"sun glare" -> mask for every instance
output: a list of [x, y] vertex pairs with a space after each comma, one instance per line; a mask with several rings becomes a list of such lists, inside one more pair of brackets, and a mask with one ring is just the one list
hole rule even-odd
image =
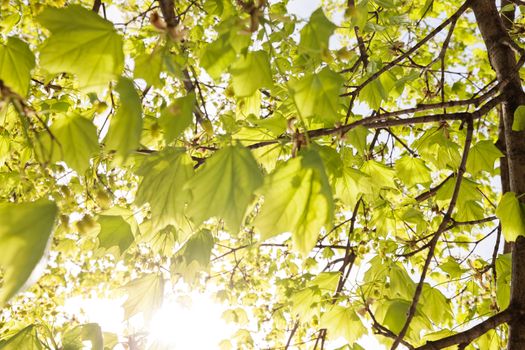
[[[124, 311], [122, 307], [123, 299], [73, 298], [67, 301], [65, 307], [66, 312], [76, 317], [80, 322], [94, 322], [99, 324], [103, 332], [109, 332], [120, 335], [121, 341], [126, 338], [121, 336], [126, 333], [126, 327], [130, 326], [135, 330], [140, 330], [140, 334], [148, 334], [147, 338], [148, 348], [176, 350], [208, 350], [219, 349], [219, 343], [230, 336], [234, 329], [233, 325], [227, 323], [222, 317], [225, 307], [213, 301], [210, 295], [194, 292], [182, 301], [172, 300], [165, 301], [163, 305], [153, 316], [147, 326], [139, 326], [124, 322]], [[122, 349], [118, 345], [116, 349]]]
[[155, 314], [151, 323], [150, 332], [150, 341], [155, 342], [168, 348], [176, 350], [179, 349], [183, 350], [187, 349], [202, 350], [218, 349], [220, 340], [227, 339], [232, 332], [232, 326], [227, 324], [221, 317], [224, 310], [223, 306], [214, 302], [207, 294], [193, 294], [191, 297], [191, 303], [185, 304], [174, 301], [169, 301]]

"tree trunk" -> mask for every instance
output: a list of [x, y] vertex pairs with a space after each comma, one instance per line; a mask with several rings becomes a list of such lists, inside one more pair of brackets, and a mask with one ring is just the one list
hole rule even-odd
[[[489, 59], [499, 81], [509, 81], [502, 87], [501, 91], [506, 97], [502, 107], [502, 125], [500, 125], [504, 132], [506, 155], [508, 168], [503, 170], [508, 172], [509, 189], [519, 195], [525, 193], [525, 131], [512, 131], [512, 127], [514, 112], [518, 106], [525, 103], [525, 95], [522, 88], [514, 50], [512, 44], [512, 40], [507, 33], [506, 25], [501, 18], [496, 7], [495, 0], [475, 0], [471, 6], [474, 12], [479, 28], [488, 51]], [[509, 307], [514, 310], [516, 316], [509, 323], [509, 337], [508, 346], [509, 350], [525, 349], [525, 323], [522, 316], [525, 312], [525, 237], [519, 237], [514, 244], [512, 251], [512, 265], [511, 302]], [[525, 195], [520, 200], [525, 202]]]

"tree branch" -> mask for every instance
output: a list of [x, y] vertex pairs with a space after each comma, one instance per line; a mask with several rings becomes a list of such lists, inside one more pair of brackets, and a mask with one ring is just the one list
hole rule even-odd
[[422, 292], [425, 279], [439, 239], [442, 233], [447, 229], [448, 225], [452, 218], [452, 214], [459, 196], [459, 192], [463, 176], [466, 170], [466, 164], [472, 140], [474, 126], [472, 117], [467, 120], [467, 131], [462, 158], [458, 171], [457, 178], [451, 200], [447, 210], [434, 236], [430, 242], [428, 254], [423, 267], [420, 279], [417, 286], [408, 312], [406, 321], [403, 327], [394, 341], [391, 350], [395, 350], [403, 339], [407, 332], [411, 322], [415, 315], [420, 297]]
[[165, 21], [168, 28], [173, 28], [177, 26], [179, 22], [179, 20], [175, 13], [175, 11], [174, 0], [157, 0], [159, 1], [160, 9]]
[[427, 42], [441, 31], [452, 22], [457, 20], [468, 8], [473, 0], [466, 0], [463, 4], [456, 12], [421, 40], [415, 45], [403, 54], [387, 64], [382, 68], [372, 75], [361, 84], [353, 91], [344, 95], [355, 95], [367, 85], [371, 82], [376, 79], [385, 72], [389, 70], [419, 49]]
[[513, 312], [509, 308], [489, 318], [479, 324], [467, 330], [435, 341], [428, 341], [425, 345], [415, 348], [415, 350], [436, 350], [446, 348], [455, 345], [467, 345], [477, 338], [484, 334], [488, 331], [497, 327], [502, 324], [510, 321], [513, 316]]

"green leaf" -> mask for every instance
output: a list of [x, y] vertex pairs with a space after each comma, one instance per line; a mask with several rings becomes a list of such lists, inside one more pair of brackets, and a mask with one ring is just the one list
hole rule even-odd
[[514, 115], [512, 127], [513, 132], [514, 131], [521, 131], [525, 130], [525, 106], [521, 105], [515, 110]]
[[395, 298], [400, 298], [405, 300], [409, 300], [413, 297], [416, 287], [415, 282], [411, 279], [409, 275], [401, 264], [392, 264], [388, 272], [389, 277], [390, 281], [390, 291], [389, 295], [392, 299]]
[[130, 224], [120, 216], [114, 215], [102, 215], [97, 219], [100, 226], [100, 231], [98, 235], [99, 243], [100, 247], [106, 248], [110, 248], [117, 245], [122, 253], [134, 242], [134, 238]]
[[360, 94], [360, 98], [367, 103], [370, 108], [374, 110], [378, 110], [381, 105], [382, 101], [388, 100], [389, 95], [394, 87], [396, 82], [396, 78], [390, 71], [385, 73], [381, 74], [381, 76], [367, 84], [362, 90]]
[[319, 289], [312, 287], [308, 287], [300, 290], [292, 294], [290, 298], [292, 303], [292, 313], [298, 315], [300, 319], [306, 322], [312, 318], [312, 316], [319, 314], [319, 303], [321, 300], [321, 294]]
[[395, 171], [391, 168], [380, 163], [374, 160], [368, 160], [363, 163], [360, 170], [365, 174], [369, 176], [370, 182], [374, 188], [396, 188], [394, 180]]
[[467, 160], [466, 167], [467, 171], [474, 175], [483, 170], [485, 171], [492, 172], [494, 168], [494, 162], [500, 157], [504, 156], [502, 152], [496, 147], [492, 141], [488, 140], [480, 141], [470, 149]]
[[365, 154], [367, 149], [366, 140], [368, 135], [370, 131], [366, 128], [360, 125], [352, 129], [346, 134], [345, 139], [350, 144], [357, 150], [359, 154]]
[[193, 176], [193, 162], [183, 149], [167, 149], [157, 154], [148, 156], [144, 163], [137, 172], [138, 175], [143, 177], [137, 190], [135, 202], [139, 204], [149, 203], [151, 208], [151, 217], [154, 227], [160, 229], [170, 224], [177, 227], [184, 214], [185, 205], [191, 198], [190, 191], [184, 188], [185, 183]]
[[308, 22], [301, 31], [301, 36], [299, 46], [300, 52], [304, 52], [310, 54], [314, 54], [318, 55], [329, 48], [329, 39], [337, 26], [327, 19], [323, 11], [322, 7], [313, 12]]
[[264, 240], [284, 232], [291, 232], [295, 249], [304, 255], [308, 254], [315, 245], [322, 227], [330, 224], [333, 213], [333, 200], [329, 184], [319, 155], [313, 151], [306, 151], [299, 157], [291, 159], [276, 169], [269, 177], [262, 191], [264, 198], [264, 203], [254, 223]]
[[188, 209], [189, 216], [199, 225], [205, 220], [213, 216], [222, 217], [229, 228], [236, 233], [241, 225], [245, 215], [247, 207], [253, 199], [253, 193], [262, 183], [262, 177], [261, 172], [251, 152], [247, 149], [239, 145], [225, 147], [218, 151], [206, 161], [204, 165], [187, 184], [187, 188], [191, 189], [193, 199]]
[[341, 76], [326, 67], [318, 73], [307, 75], [300, 79], [291, 79], [288, 85], [297, 109], [303, 119], [316, 116], [319, 120], [331, 124], [336, 122], [340, 119], [339, 108], [340, 110], [339, 99], [339, 95], [341, 91], [343, 80]]
[[322, 315], [320, 323], [322, 328], [326, 328], [328, 337], [334, 340], [340, 337], [345, 338], [348, 343], [351, 344], [355, 343], [359, 338], [367, 333], [367, 331], [359, 317], [352, 308], [347, 308], [337, 305], [336, 305]]
[[430, 170], [421, 159], [408, 156], [404, 156], [398, 160], [395, 165], [395, 169], [397, 173], [397, 177], [404, 183], [409, 187], [411, 187], [417, 184], [427, 184], [431, 182], [431, 175]]
[[159, 119], [159, 125], [163, 128], [166, 141], [169, 143], [180, 136], [184, 130], [192, 124], [192, 116], [196, 101], [195, 93], [190, 93], [183, 97], [175, 99], [175, 101], [163, 110]]
[[37, 330], [34, 324], [26, 327], [11, 337], [6, 340], [0, 341], [0, 350], [40, 350], [44, 349], [38, 337]]
[[448, 257], [445, 262], [441, 263], [438, 267], [445, 272], [450, 275], [450, 278], [455, 279], [461, 277], [464, 273], [469, 271], [469, 270], [462, 268], [460, 264], [452, 257]]
[[200, 63], [201, 65], [213, 79], [218, 80], [222, 74], [226, 72], [229, 66], [234, 62], [237, 55], [235, 50], [230, 43], [230, 38], [229, 33], [218, 36], [217, 40], [207, 45], [200, 59]]
[[386, 312], [383, 317], [382, 324], [396, 334], [399, 334], [406, 320], [408, 311], [410, 307], [410, 302], [406, 300], [394, 299], [381, 306], [386, 308]]
[[154, 86], [158, 88], [162, 88], [164, 86], [162, 81], [160, 78], [160, 74], [168, 70], [167, 63], [170, 58], [165, 56], [168, 51], [165, 47], [160, 47], [153, 50], [152, 54], [143, 54], [135, 58], [135, 69], [133, 72], [133, 76], [137, 79], [144, 79], [148, 85]]
[[362, 189], [363, 189], [365, 183], [369, 182], [370, 176], [356, 169], [348, 167], [344, 167], [342, 172], [342, 176], [336, 179], [335, 184], [335, 189], [334, 196], [340, 198], [343, 203], [349, 207], [353, 208], [356, 204]]
[[80, 325], [71, 329], [64, 333], [62, 341], [63, 346], [62, 349], [65, 350], [81, 350], [86, 348], [84, 342], [88, 341], [91, 345], [91, 350], [104, 350], [104, 344], [103, 337], [101, 329], [99, 325], [95, 323], [89, 323], [87, 324]]
[[164, 294], [164, 280], [160, 274], [147, 274], [140, 278], [133, 280], [123, 287], [127, 293], [128, 297], [123, 305], [126, 320], [135, 315], [141, 313], [144, 315], [145, 320], [150, 320], [156, 310], [162, 306]]
[[8, 37], [6, 45], [0, 45], [0, 77], [5, 85], [13, 91], [23, 97], [27, 95], [29, 88], [31, 75], [30, 72], [35, 66], [35, 57], [26, 43], [15, 37]]
[[116, 32], [111, 22], [102, 18], [94, 12], [77, 5], [71, 5], [65, 8], [46, 8], [38, 17], [38, 21], [50, 31], [51, 35], [43, 45], [40, 51], [40, 64], [51, 73], [58, 73], [65, 72], [75, 74], [79, 80], [80, 88], [88, 92], [99, 92], [107, 86], [108, 82], [118, 77], [122, 72], [124, 65], [123, 42], [121, 37]]
[[206, 270], [209, 266], [211, 254], [214, 244], [214, 238], [209, 230], [203, 229], [191, 236], [185, 244], [175, 255], [172, 261], [171, 270], [172, 274], [180, 274], [188, 282], [192, 282], [198, 277], [200, 272]]
[[525, 217], [524, 210], [514, 192], [507, 192], [502, 197], [496, 209], [496, 215], [499, 219], [502, 227], [502, 232], [506, 241], [512, 242], [515, 241], [518, 236], [525, 236]]
[[255, 91], [263, 87], [271, 87], [273, 83], [270, 67], [270, 61], [268, 55], [265, 51], [257, 51], [253, 52], [249, 52], [246, 56], [243, 56], [232, 65], [230, 70], [232, 77], [232, 84], [235, 95], [239, 97], [245, 97], [253, 95]]
[[50, 129], [59, 144], [53, 144], [49, 150], [51, 155], [51, 159], [55, 160], [59, 159], [64, 161], [79, 174], [83, 174], [89, 166], [89, 159], [96, 154], [99, 150], [97, 135], [97, 130], [91, 121], [77, 114], [58, 117], [51, 126]]
[[451, 305], [441, 291], [425, 283], [424, 286], [421, 298], [421, 312], [427, 316], [435, 323], [439, 324], [443, 324], [448, 322], [454, 319], [454, 315], [452, 311]]
[[334, 293], [338, 285], [339, 281], [341, 277], [341, 272], [322, 272], [318, 274], [315, 278], [307, 283], [307, 286], [317, 286], [323, 293], [327, 292]]
[[47, 248], [57, 212], [56, 204], [47, 200], [39, 200], [34, 202], [17, 204], [5, 203], [0, 203], [0, 252], [0, 265], [3, 270], [3, 283], [0, 290], [0, 307], [25, 286], [33, 282], [40, 273], [35, 269], [41, 260]]
[[459, 201], [457, 208], [457, 212], [453, 218], [457, 221], [471, 221], [483, 219], [485, 215], [485, 210], [481, 204], [475, 201]]
[[142, 106], [140, 98], [134, 87], [133, 82], [126, 78], [120, 78], [115, 90], [120, 94], [120, 105], [116, 113], [112, 118], [108, 133], [105, 140], [106, 144], [106, 149], [111, 150], [115, 150], [118, 157], [126, 158], [130, 151], [136, 150], [139, 147], [143, 121], [142, 120]]
[[512, 256], [511, 252], [506, 254], [500, 254], [497, 256], [495, 265], [497, 278], [496, 283], [496, 297], [499, 308], [503, 310], [507, 308], [510, 302], [510, 286], [512, 278]]

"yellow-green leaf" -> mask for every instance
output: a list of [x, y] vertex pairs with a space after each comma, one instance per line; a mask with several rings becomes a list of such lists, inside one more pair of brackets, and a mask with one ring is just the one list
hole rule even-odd
[[311, 54], [320, 54], [329, 47], [329, 39], [336, 27], [332, 22], [328, 20], [323, 11], [322, 6], [312, 13], [308, 23], [303, 28], [301, 31], [301, 36], [299, 46], [300, 51]]
[[121, 216], [113, 215], [101, 215], [98, 220], [100, 227], [100, 231], [98, 235], [100, 246], [106, 248], [110, 248], [114, 246], [119, 246], [120, 252], [124, 252], [133, 242], [134, 238], [131, 227]]
[[525, 216], [523, 207], [520, 203], [514, 192], [507, 192], [502, 197], [496, 209], [496, 215], [499, 219], [502, 227], [502, 232], [506, 241], [512, 242], [515, 241], [518, 236], [525, 236]]
[[271, 87], [273, 83], [270, 67], [270, 61], [268, 55], [265, 51], [257, 51], [251, 52], [243, 56], [232, 65], [230, 70], [232, 77], [232, 85], [236, 96], [241, 97], [245, 97], [253, 95], [255, 91], [263, 87]]
[[484, 170], [485, 171], [492, 172], [494, 168], [494, 162], [499, 158], [503, 156], [503, 153], [496, 147], [492, 141], [488, 140], [480, 141], [470, 149], [466, 165], [466, 169], [472, 174], [476, 174], [480, 171]]
[[51, 234], [57, 212], [56, 204], [47, 200], [40, 200], [34, 202], [17, 204], [5, 203], [0, 204], [0, 265], [3, 270], [3, 282], [0, 289], [0, 307], [25, 286], [32, 282], [38, 277], [35, 269], [46, 251]]
[[38, 337], [37, 329], [34, 325], [30, 325], [21, 330], [6, 340], [0, 341], [0, 350], [40, 350], [44, 349]]
[[123, 305], [125, 313], [125, 320], [137, 314], [142, 313], [146, 320], [150, 320], [155, 311], [162, 306], [164, 294], [164, 280], [161, 275], [152, 273], [143, 276], [128, 283], [124, 288], [128, 295], [127, 299]]
[[58, 145], [55, 141], [48, 150], [52, 160], [63, 160], [69, 166], [82, 175], [89, 166], [89, 159], [99, 151], [99, 147], [97, 137], [97, 131], [92, 122], [80, 115], [79, 114], [60, 116], [51, 126], [50, 130], [58, 142]]
[[206, 229], [203, 229], [192, 235], [180, 250], [175, 255], [172, 260], [171, 270], [172, 274], [179, 274], [188, 282], [192, 282], [198, 277], [200, 272], [206, 270], [209, 266], [211, 254], [214, 244], [214, 239], [210, 231]]
[[262, 177], [261, 172], [251, 152], [247, 149], [240, 145], [226, 147], [216, 153], [207, 160], [204, 165], [187, 184], [187, 188], [191, 189], [193, 199], [188, 209], [188, 213], [197, 225], [213, 216], [222, 217], [227, 225], [233, 232], [237, 232], [242, 223], [248, 205], [253, 199], [253, 193], [262, 183]]
[[175, 99], [175, 101], [163, 110], [159, 119], [159, 123], [164, 131], [164, 135], [167, 142], [169, 143], [181, 135], [184, 130], [192, 124], [192, 117], [196, 99], [195, 93], [191, 93], [186, 96]]
[[44, 43], [40, 51], [40, 64], [51, 73], [58, 73], [65, 72], [75, 74], [78, 78], [80, 87], [84, 90], [90, 92], [98, 92], [105, 88], [110, 81], [118, 77], [122, 71], [124, 66], [123, 41], [119, 34], [115, 30], [112, 23], [104, 19], [94, 12], [76, 4], [63, 8], [57, 8], [47, 7], [38, 17], [38, 21], [42, 24], [51, 32], [51, 36]]
[[348, 343], [351, 344], [355, 343], [360, 337], [367, 333], [366, 329], [358, 316], [352, 308], [348, 308], [336, 305], [322, 315], [320, 323], [322, 327], [327, 329], [327, 335], [329, 338], [334, 340], [340, 337], [345, 338]]
[[183, 149], [167, 149], [157, 154], [148, 156], [144, 163], [137, 172], [138, 175], [143, 177], [138, 188], [135, 201], [139, 204], [149, 203], [151, 208], [151, 217], [154, 227], [160, 229], [170, 224], [176, 227], [182, 218], [184, 213], [185, 205], [191, 198], [189, 190], [184, 188], [185, 183], [193, 176], [193, 163], [190, 157], [185, 153]]
[[116, 90], [120, 96], [120, 105], [116, 113], [112, 118], [108, 133], [105, 140], [106, 144], [106, 149], [116, 151], [117, 156], [124, 158], [128, 155], [130, 151], [136, 150], [139, 147], [143, 121], [142, 118], [142, 106], [140, 98], [134, 87], [133, 82], [126, 78], [120, 78]]
[[81, 350], [85, 348], [85, 342], [89, 342], [92, 350], [104, 350], [104, 344], [102, 332], [100, 326], [96, 323], [89, 323], [85, 324], [79, 325], [65, 332], [63, 336], [62, 342], [63, 346], [63, 350]]
[[301, 117], [307, 118], [316, 116], [321, 121], [332, 124], [340, 119], [339, 111], [340, 107], [339, 102], [339, 95], [341, 91], [343, 80], [341, 76], [326, 67], [318, 73], [311, 74], [299, 79], [292, 79], [288, 84], [289, 88], [297, 109]]
[[306, 256], [315, 245], [322, 228], [330, 224], [333, 213], [333, 202], [332, 195], [324, 169], [322, 161], [318, 154], [313, 151], [305, 151], [300, 157], [294, 158], [281, 165], [269, 177], [262, 191], [264, 198], [264, 203], [254, 223], [264, 240], [284, 232], [291, 232], [295, 249]]
[[14, 92], [24, 97], [27, 95], [29, 87], [31, 75], [29, 74], [35, 65], [35, 57], [25, 42], [15, 37], [8, 37], [6, 45], [0, 45], [0, 77], [4, 84]]
[[512, 127], [513, 132], [514, 131], [521, 131], [525, 130], [525, 105], [521, 105], [515, 110], [514, 115]]
[[395, 169], [397, 173], [397, 177], [404, 183], [409, 187], [413, 186], [417, 184], [427, 184], [431, 182], [431, 175], [430, 170], [421, 159], [408, 156], [404, 156], [398, 160], [395, 165]]

